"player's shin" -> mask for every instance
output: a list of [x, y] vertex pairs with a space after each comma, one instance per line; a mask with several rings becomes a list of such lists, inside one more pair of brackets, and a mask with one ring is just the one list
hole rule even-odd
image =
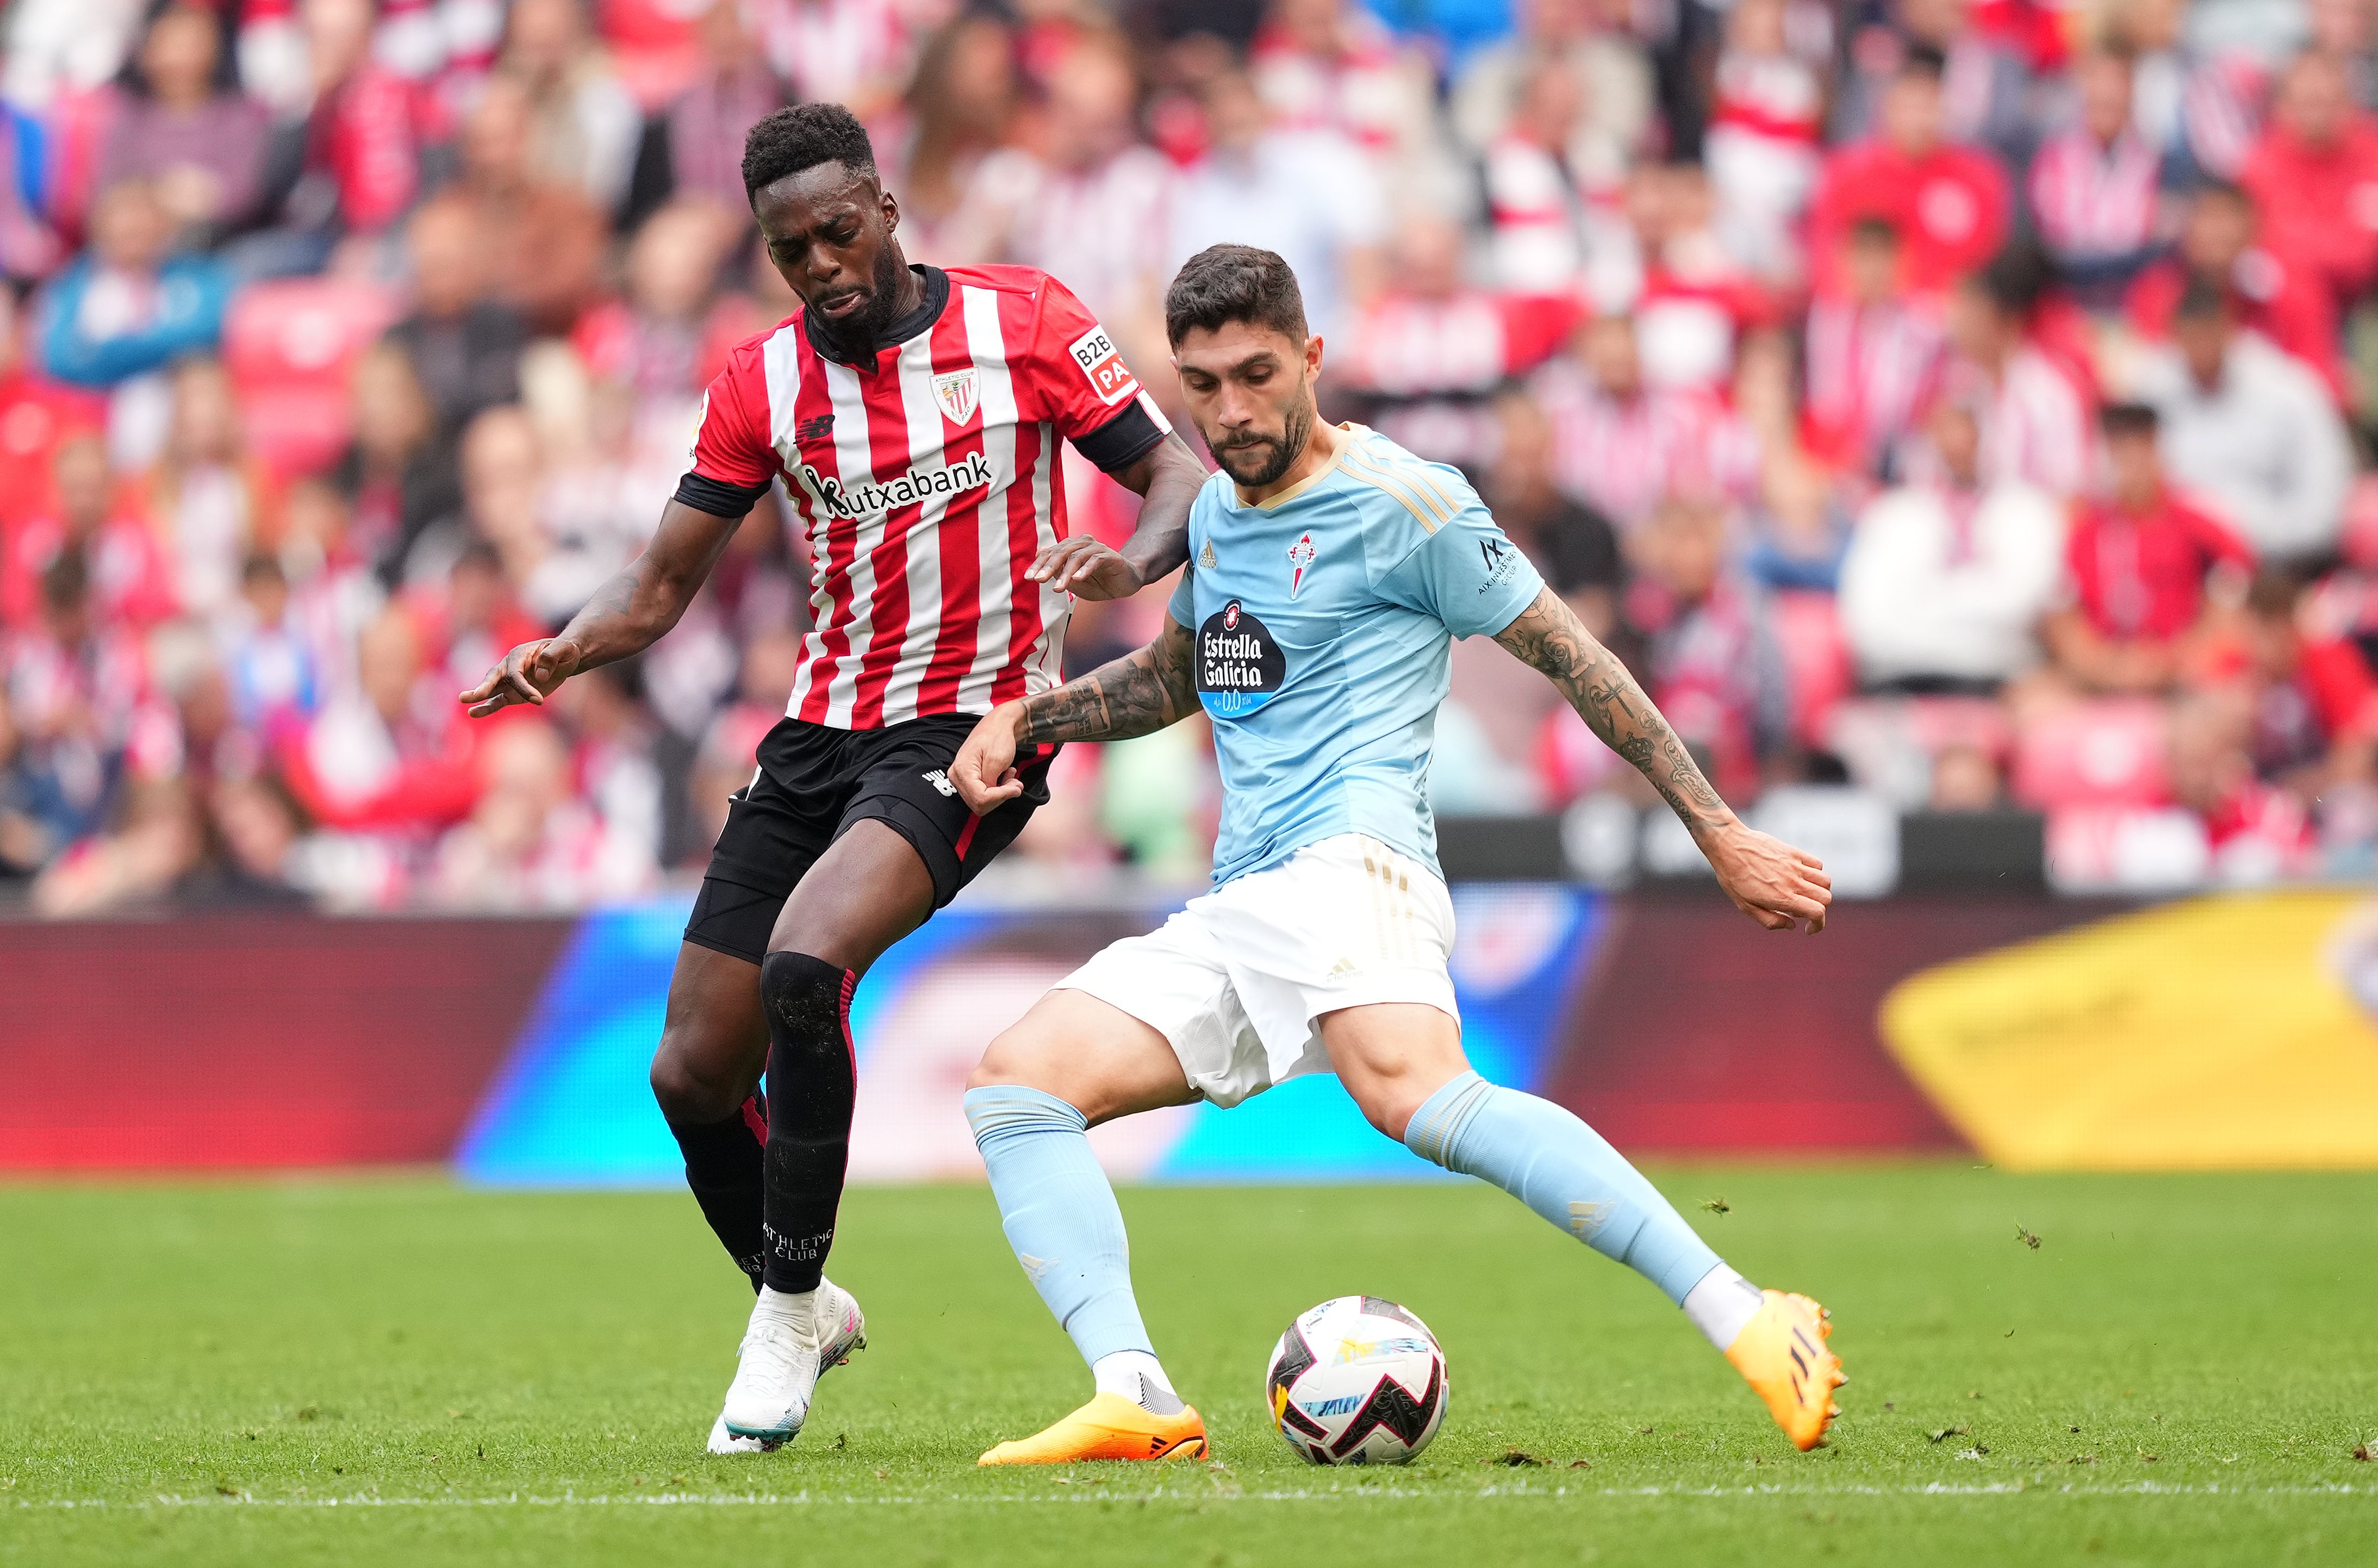
[[765, 1245], [763, 1237], [763, 1163], [767, 1124], [764, 1104], [756, 1094], [727, 1118], [712, 1124], [668, 1124], [684, 1157], [688, 1183], [706, 1220], [734, 1261], [751, 1279], [754, 1291], [760, 1288]]
[[[1550, 1222], [1602, 1253], [1644, 1275], [1679, 1306], [1722, 1261], [1645, 1178], [1589, 1126], [1562, 1107], [1534, 1096], [1490, 1084], [1474, 1072], [1465, 1072], [1446, 1084], [1413, 1114], [1403, 1140], [1414, 1152], [1450, 1170], [1478, 1176], [1504, 1188]], [[1747, 1309], [1756, 1310], [1757, 1296], [1750, 1292]]]
[[1038, 1090], [1004, 1084], [968, 1091], [964, 1107], [983, 1156], [1006, 1235], [1020, 1264], [1094, 1372], [1099, 1393], [1117, 1394], [1160, 1416], [1183, 1409], [1154, 1354], [1131, 1286], [1127, 1235], [1111, 1186], [1087, 1140], [1086, 1117], [1074, 1105]]
[[1559, 1106], [1464, 1072], [1426, 1100], [1406, 1127], [1405, 1142], [1413, 1152], [1449, 1169], [1481, 1177], [1503, 1188], [1552, 1223], [1651, 1280], [1745, 1378], [1795, 1445], [1805, 1450], [1820, 1443], [1837, 1409], [1831, 1395], [1845, 1380], [1830, 1347], [1828, 1313], [1808, 1297], [1755, 1287], [1718, 1259], [1650, 1183], [1590, 1127]]
[[848, 1032], [848, 1008], [857, 976], [849, 971], [806, 954], [769, 953], [762, 967], [762, 998], [771, 1039], [767, 1088], [769, 1109], [763, 1166], [764, 1205], [763, 1281], [772, 1291], [799, 1296], [817, 1289], [831, 1244], [846, 1175], [855, 1094], [855, 1058]]

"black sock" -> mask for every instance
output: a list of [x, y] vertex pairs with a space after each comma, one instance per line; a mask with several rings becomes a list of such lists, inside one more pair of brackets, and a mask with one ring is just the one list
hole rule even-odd
[[670, 1127], [685, 1158], [687, 1181], [705, 1218], [739, 1268], [748, 1275], [755, 1291], [759, 1288], [765, 1248], [763, 1228], [763, 1148], [767, 1124], [765, 1104], [756, 1092], [739, 1111], [718, 1124]]
[[847, 1018], [857, 974], [806, 954], [777, 952], [768, 954], [761, 971], [762, 999], [771, 1038], [767, 1087], [770, 1109], [764, 1164], [763, 1284], [779, 1292], [805, 1292], [817, 1288], [830, 1247], [846, 1173], [855, 1092], [855, 1063]]

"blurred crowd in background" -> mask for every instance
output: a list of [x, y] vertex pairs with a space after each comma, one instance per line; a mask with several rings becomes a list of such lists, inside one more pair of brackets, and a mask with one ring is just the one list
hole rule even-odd
[[[744, 128], [784, 103], [843, 101], [871, 127], [912, 261], [1027, 263], [1056, 273], [1100, 315], [1152, 391], [1170, 396], [1159, 298], [1181, 259], [1224, 239], [1284, 254], [1327, 344], [1323, 406], [1464, 470], [1553, 584], [1627, 659], [1736, 804], [1784, 787], [1856, 791], [1898, 812], [2042, 811], [2059, 884], [2106, 888], [2372, 874], [2378, 849], [2378, 486], [2366, 457], [2378, 399], [2378, 45], [2366, 0], [12, 0], [0, 37], [0, 895], [66, 915], [173, 899], [370, 908], [564, 909], [693, 877], [791, 682], [808, 615], [807, 549], [780, 497], [761, 504], [685, 621], [642, 659], [571, 680], [546, 708], [471, 722], [454, 701], [511, 645], [558, 628], [647, 537], [683, 466], [703, 390], [731, 345], [794, 308], [758, 250], [738, 170]], [[1177, 882], [1202, 877], [1218, 802], [1207, 739], [1196, 720], [1134, 743], [1070, 749], [1004, 879], [1073, 890], [1107, 866]], [[1459, 645], [1435, 768], [1441, 814], [1519, 814], [1652, 803], [1537, 676], [1484, 642]], [[1077, 609], [1067, 665], [1079, 671], [1151, 634], [1164, 593]], [[1077, 460], [1068, 469], [1075, 525], [1126, 536], [1136, 501]]]

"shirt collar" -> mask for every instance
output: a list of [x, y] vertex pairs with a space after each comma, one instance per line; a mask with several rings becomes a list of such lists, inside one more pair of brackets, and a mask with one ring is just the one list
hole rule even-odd
[[1255, 510], [1272, 512], [1308, 493], [1335, 472], [1350, 443], [1369, 434], [1368, 428], [1350, 422], [1339, 422], [1335, 428], [1342, 437], [1322, 465], [1295, 484], [1258, 502], [1249, 503], [1242, 501], [1235, 482], [1227, 487], [1226, 497], [1232, 511]]
[[950, 285], [946, 272], [931, 265], [912, 265], [910, 271], [921, 276], [921, 297], [918, 308], [887, 326], [871, 345], [859, 350], [842, 341], [827, 320], [804, 308], [802, 324], [810, 344], [824, 358], [848, 366], [871, 368], [882, 350], [904, 344], [929, 330], [940, 319], [948, 303]]

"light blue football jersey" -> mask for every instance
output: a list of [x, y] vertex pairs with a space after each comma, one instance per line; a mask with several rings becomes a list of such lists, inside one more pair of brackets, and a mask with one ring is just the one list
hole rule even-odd
[[1194, 501], [1189, 521], [1190, 561], [1168, 606], [1171, 618], [1192, 633], [1196, 689], [1212, 722], [1224, 797], [1213, 873], [1215, 885], [1282, 862], [1301, 848], [1343, 833], [1363, 833], [1435, 869], [1436, 862], [1428, 777], [1435, 712], [1448, 692], [1451, 637], [1498, 633], [1528, 608], [1543, 585], [1457, 470], [1421, 460], [1374, 430], [1345, 425], [1335, 459], [1319, 474], [1258, 505], [1243, 505], [1227, 474], [1214, 474]]

